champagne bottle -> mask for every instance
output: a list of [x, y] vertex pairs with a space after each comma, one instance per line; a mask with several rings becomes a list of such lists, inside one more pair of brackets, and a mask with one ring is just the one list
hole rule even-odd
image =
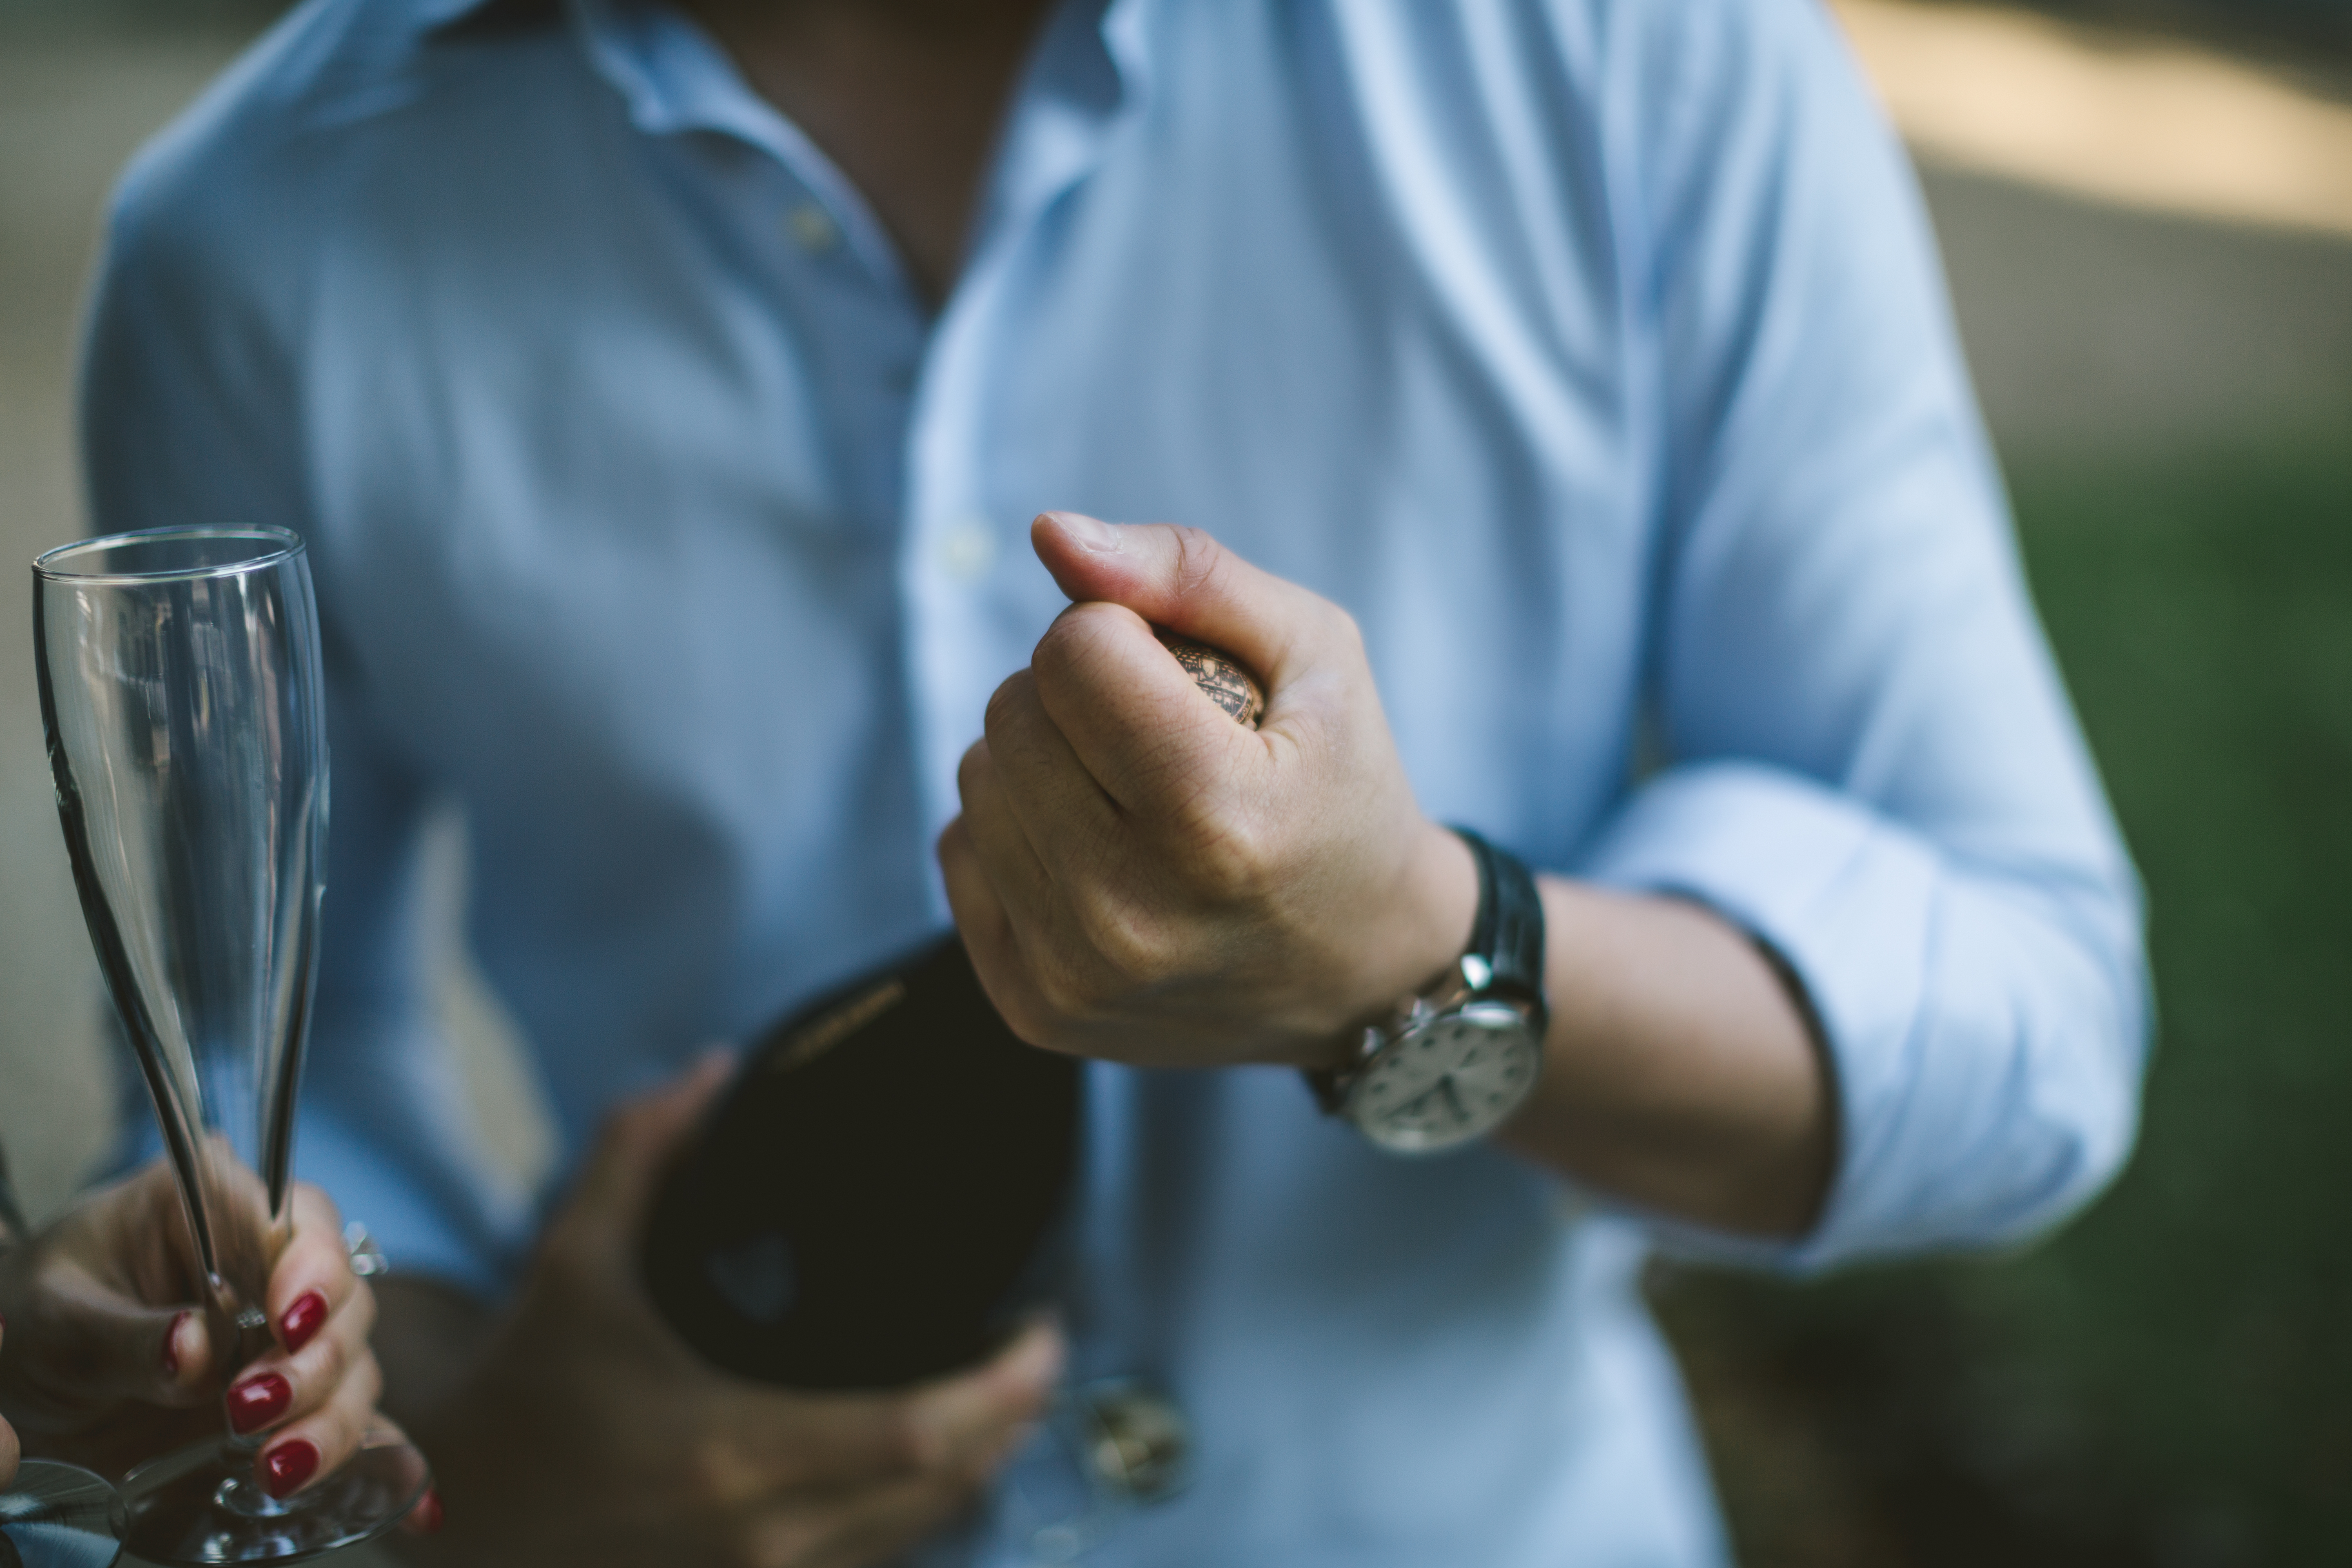
[[[950, 932], [820, 997], [764, 1034], [657, 1194], [642, 1248], [642, 1274], [655, 1305], [684, 1340], [715, 1366], [751, 1379], [808, 1390], [894, 1389], [980, 1362], [1056, 1295], [1068, 1261], [1071, 1201], [1081, 1139], [1081, 1062], [1023, 1043], [988, 1001], [960, 939]], [[1254, 678], [1218, 650], [1162, 632], [1161, 639], [1205, 693], [1237, 721], [1255, 728], [1264, 700]]]

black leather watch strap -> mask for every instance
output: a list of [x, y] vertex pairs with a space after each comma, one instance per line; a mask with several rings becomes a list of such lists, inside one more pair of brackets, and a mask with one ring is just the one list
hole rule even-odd
[[1493, 846], [1476, 832], [1456, 826], [1453, 829], [1470, 848], [1478, 865], [1480, 886], [1478, 910], [1467, 952], [1486, 960], [1493, 975], [1488, 990], [1532, 1006], [1535, 1030], [1540, 1039], [1549, 1019], [1543, 983], [1546, 945], [1544, 912], [1534, 875], [1521, 860]]

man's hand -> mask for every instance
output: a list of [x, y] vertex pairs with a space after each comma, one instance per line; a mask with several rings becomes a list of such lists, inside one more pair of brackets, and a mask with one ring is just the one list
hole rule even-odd
[[[658, 1319], [637, 1281], [639, 1236], [659, 1172], [727, 1071], [717, 1060], [614, 1115], [569, 1204], [549, 1226], [514, 1312], [492, 1331], [471, 1373], [412, 1424], [435, 1464], [446, 1527], [433, 1542], [407, 1545], [421, 1561], [527, 1565], [842, 1568], [883, 1562], [950, 1521], [1018, 1446], [1045, 1410], [1060, 1365], [1061, 1342], [1052, 1328], [1034, 1328], [984, 1367], [909, 1391], [884, 1395], [803, 1395], [744, 1382], [707, 1367]], [[408, 1305], [388, 1295], [394, 1319]]]
[[[176, 1187], [159, 1160], [117, 1184], [87, 1195], [27, 1242], [0, 1256], [0, 1314], [10, 1330], [0, 1353], [0, 1404], [34, 1453], [76, 1460], [108, 1475], [223, 1429], [223, 1394], [230, 1369], [226, 1348], [215, 1346], [205, 1313], [187, 1298], [187, 1281], [195, 1277]], [[374, 1319], [373, 1297], [349, 1268], [334, 1205], [317, 1188], [297, 1183], [290, 1199], [292, 1231], [271, 1272], [265, 1307], [276, 1343], [237, 1373], [226, 1393], [227, 1416], [246, 1434], [269, 1434], [256, 1461], [257, 1479], [276, 1495], [289, 1495], [342, 1464], [372, 1422], [380, 1379], [367, 1340]]]
[[[1031, 667], [1004, 681], [959, 773], [963, 811], [938, 847], [950, 903], [984, 987], [1018, 1035], [1046, 1048], [1154, 1066], [1329, 1062], [1349, 1034], [1432, 979], [1462, 952], [1475, 917], [1477, 876], [1465, 846], [1419, 811], [1391, 736], [1355, 624], [1337, 605], [1252, 567], [1199, 531], [1162, 525], [1114, 526], [1070, 514], [1045, 514], [1033, 526], [1033, 545], [1072, 603], [1040, 641]], [[1244, 731], [1203, 696], [1151, 633], [1154, 623], [1229, 651], [1258, 674], [1269, 698], [1260, 730]]]

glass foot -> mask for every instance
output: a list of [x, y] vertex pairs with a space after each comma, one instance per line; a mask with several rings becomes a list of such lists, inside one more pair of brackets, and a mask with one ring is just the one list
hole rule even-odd
[[124, 1523], [121, 1501], [113, 1486], [79, 1467], [37, 1459], [25, 1459], [10, 1489], [0, 1495], [0, 1568], [109, 1568], [120, 1554]]
[[370, 1433], [356, 1454], [341, 1469], [282, 1502], [271, 1497], [252, 1479], [253, 1454], [222, 1440], [202, 1444], [141, 1466], [123, 1479], [124, 1546], [137, 1556], [163, 1565], [293, 1562], [357, 1543], [388, 1531], [409, 1512], [429, 1484], [429, 1470], [422, 1455], [395, 1432], [382, 1428]]

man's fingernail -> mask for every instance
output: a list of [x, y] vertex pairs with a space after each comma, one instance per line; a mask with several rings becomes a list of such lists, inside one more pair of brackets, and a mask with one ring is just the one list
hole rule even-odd
[[280, 1374], [270, 1373], [256, 1376], [232, 1387], [226, 1395], [227, 1414], [234, 1430], [242, 1435], [258, 1431], [284, 1415], [290, 1404], [291, 1393], [289, 1382]]
[[183, 1363], [178, 1341], [181, 1330], [193, 1315], [192, 1310], [183, 1310], [174, 1315], [168, 1325], [163, 1342], [161, 1358], [163, 1368], [168, 1377], [177, 1378]]
[[1123, 550], [1123, 535], [1117, 527], [1087, 515], [1063, 511], [1049, 513], [1075, 542], [1090, 551], [1101, 553], [1115, 553]]
[[407, 1529], [418, 1534], [432, 1534], [439, 1532], [443, 1523], [443, 1506], [436, 1489], [429, 1488], [411, 1510], [404, 1522]]
[[300, 1488], [317, 1470], [321, 1455], [314, 1444], [304, 1438], [292, 1438], [268, 1451], [263, 1458], [266, 1489], [272, 1497], [283, 1499]]
[[328, 1319], [328, 1307], [322, 1293], [314, 1289], [300, 1296], [283, 1316], [280, 1326], [282, 1338], [289, 1352], [298, 1352], [313, 1338]]

